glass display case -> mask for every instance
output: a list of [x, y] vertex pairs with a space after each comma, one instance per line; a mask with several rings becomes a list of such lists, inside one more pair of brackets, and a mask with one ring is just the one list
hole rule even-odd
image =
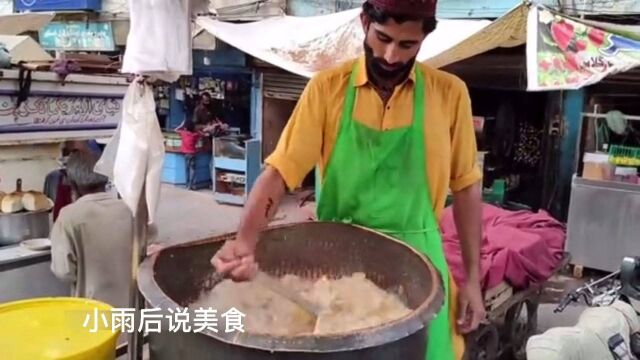
[[238, 205], [243, 205], [253, 184], [260, 172], [260, 160], [261, 143], [259, 139], [252, 139], [245, 135], [236, 134], [213, 139], [212, 150], [212, 179], [214, 196], [217, 202]]

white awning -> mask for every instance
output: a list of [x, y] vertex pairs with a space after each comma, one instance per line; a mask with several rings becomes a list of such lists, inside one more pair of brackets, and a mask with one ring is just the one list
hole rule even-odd
[[[364, 37], [359, 16], [361, 9], [354, 9], [334, 14], [310, 17], [302, 17], [284, 16], [246, 24], [234, 24], [203, 17], [197, 19], [197, 24], [221, 40], [255, 57], [296, 74], [309, 78], [319, 71], [332, 67], [343, 61], [357, 57], [361, 54]], [[439, 67], [452, 62], [440, 56], [454, 50], [465, 40], [487, 28], [493, 22], [486, 20], [440, 20], [437, 29], [427, 37], [418, 56], [419, 61], [437, 59]], [[452, 53], [459, 56], [460, 52]]]

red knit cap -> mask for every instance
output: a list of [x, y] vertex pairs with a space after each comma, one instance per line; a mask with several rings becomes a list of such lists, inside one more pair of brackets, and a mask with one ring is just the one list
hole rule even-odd
[[425, 17], [431, 17], [436, 15], [436, 8], [437, 0], [367, 0], [367, 2], [374, 6], [379, 8], [382, 10], [397, 14], [410, 14]]

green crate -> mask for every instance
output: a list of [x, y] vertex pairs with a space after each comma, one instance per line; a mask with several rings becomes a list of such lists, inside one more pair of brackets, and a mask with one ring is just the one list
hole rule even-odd
[[636, 167], [640, 167], [640, 148], [615, 145], [612, 145], [609, 151], [609, 161], [613, 164], [619, 166]]

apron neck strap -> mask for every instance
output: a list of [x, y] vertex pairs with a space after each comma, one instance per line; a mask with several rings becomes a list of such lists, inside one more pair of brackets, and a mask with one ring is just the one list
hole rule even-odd
[[422, 134], [424, 129], [425, 109], [425, 90], [424, 77], [422, 72], [417, 65], [414, 65], [415, 69], [415, 77], [413, 105], [413, 121], [412, 126], [418, 131]]

